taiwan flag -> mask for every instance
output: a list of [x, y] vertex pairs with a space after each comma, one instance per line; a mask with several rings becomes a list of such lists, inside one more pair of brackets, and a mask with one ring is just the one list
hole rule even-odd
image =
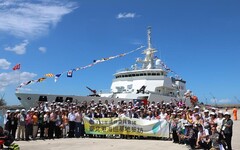
[[20, 64], [17, 64], [11, 69], [15, 70], [19, 70], [20, 68]]
[[69, 70], [67, 74], [67, 77], [72, 77], [73, 74], [73, 70]]

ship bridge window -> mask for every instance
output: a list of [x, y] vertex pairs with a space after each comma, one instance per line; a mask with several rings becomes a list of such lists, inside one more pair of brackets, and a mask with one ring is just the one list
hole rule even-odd
[[63, 102], [63, 97], [56, 97], [55, 102]]
[[145, 76], [148, 74], [144, 73], [144, 77]]
[[71, 97], [66, 97], [66, 100], [64, 101], [69, 102], [71, 103], [73, 100], [73, 98]]
[[152, 73], [152, 76], [156, 76], [156, 73]]
[[137, 75], [133, 74], [131, 75], [134, 77]]
[[149, 76], [151, 76], [151, 73], [146, 74]]
[[136, 74], [136, 76], [139, 76], [139, 74]]
[[143, 76], [142, 72], [140, 75], [141, 76]]
[[39, 96], [39, 101], [43, 102], [47, 102], [47, 96]]
[[157, 73], [157, 76], [161, 75], [159, 74], [161, 73]]

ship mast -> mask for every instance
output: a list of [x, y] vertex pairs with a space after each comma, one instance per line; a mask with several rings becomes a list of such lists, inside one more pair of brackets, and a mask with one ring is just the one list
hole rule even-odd
[[151, 27], [149, 25], [147, 33], [148, 35], [148, 49], [151, 48]]
[[142, 69], [153, 69], [155, 68], [154, 61], [154, 53], [157, 52], [156, 49], [152, 48], [151, 41], [151, 28], [149, 25], [147, 32], [147, 41], [148, 45], [147, 49], [144, 50], [142, 54], [145, 54], [145, 56], [144, 60], [138, 59], [137, 62], [139, 62], [143, 64], [142, 67]]

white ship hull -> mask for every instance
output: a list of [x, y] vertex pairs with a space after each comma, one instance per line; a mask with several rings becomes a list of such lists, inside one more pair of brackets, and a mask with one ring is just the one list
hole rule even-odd
[[[75, 103], [78, 104], [84, 101], [85, 101], [89, 102], [93, 100], [96, 102], [100, 101], [99, 100], [103, 101], [107, 100], [110, 102], [115, 101], [115, 103], [119, 101], [125, 101], [127, 102], [132, 101], [136, 99], [141, 100], [146, 99], [150, 102], [154, 101], [157, 102], [161, 102], [163, 99], [165, 103], [174, 102], [175, 100], [179, 100], [179, 98], [166, 96], [155, 94], [138, 94], [138, 96], [135, 95], [137, 94], [118, 94], [118, 98], [114, 97], [102, 97], [86, 96], [66, 95], [61, 95], [41, 94], [21, 93], [15, 93], [15, 94], [22, 105], [27, 109], [29, 109], [33, 107], [38, 106], [39, 103], [44, 102], [67, 102], [67, 100], [70, 100]], [[186, 103], [188, 105], [190, 105], [190, 103], [188, 99]], [[60, 96], [61, 100], [57, 100]], [[121, 97], [125, 97], [126, 98], [121, 98]]]

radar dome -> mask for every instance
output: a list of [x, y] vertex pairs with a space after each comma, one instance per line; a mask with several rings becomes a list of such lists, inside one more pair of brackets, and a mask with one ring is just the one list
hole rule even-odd
[[155, 65], [157, 69], [161, 69], [161, 60], [160, 59], [156, 59], [155, 64]]

